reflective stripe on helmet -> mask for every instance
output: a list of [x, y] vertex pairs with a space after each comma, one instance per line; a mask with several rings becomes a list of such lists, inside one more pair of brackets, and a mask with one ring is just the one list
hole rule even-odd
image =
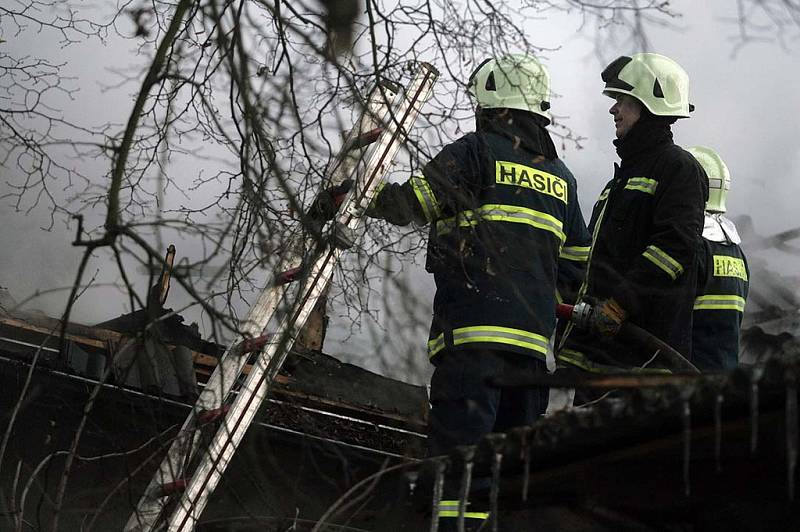
[[556, 236], [562, 245], [566, 239], [562, 222], [553, 216], [536, 210], [512, 205], [486, 204], [475, 210], [461, 212], [455, 217], [438, 221], [436, 227], [438, 235], [445, 235], [452, 231], [456, 226], [463, 227], [474, 226], [482, 222], [496, 222], [519, 223], [550, 232]]
[[682, 265], [661, 249], [654, 245], [649, 245], [642, 254], [642, 255], [670, 276], [674, 280], [683, 273], [684, 269]]
[[696, 298], [693, 309], [696, 310], [732, 310], [744, 313], [746, 303], [745, 299], [739, 296], [733, 295], [708, 294]]

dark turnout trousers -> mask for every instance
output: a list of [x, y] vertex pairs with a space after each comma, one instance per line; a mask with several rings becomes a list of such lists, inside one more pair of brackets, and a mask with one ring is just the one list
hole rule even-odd
[[[431, 382], [431, 405], [428, 440], [429, 455], [436, 456], [450, 453], [456, 446], [477, 444], [486, 433], [505, 432], [514, 427], [530, 425], [546, 412], [548, 401], [548, 390], [544, 388], [501, 390], [487, 386], [485, 382], [488, 377], [512, 373], [540, 374], [547, 371], [545, 363], [535, 357], [493, 350], [476, 349], [446, 351], [436, 358], [436, 367]], [[441, 531], [456, 530], [462, 471], [460, 466], [451, 468], [457, 473], [445, 476], [444, 492], [439, 514]], [[465, 518], [466, 530], [478, 530], [488, 517], [488, 509], [468, 502]], [[472, 478], [472, 493], [489, 489], [490, 479], [486, 477]]]

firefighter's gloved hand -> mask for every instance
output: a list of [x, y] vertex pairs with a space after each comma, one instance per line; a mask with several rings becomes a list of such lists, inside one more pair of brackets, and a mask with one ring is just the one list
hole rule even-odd
[[612, 337], [616, 335], [627, 317], [627, 312], [613, 298], [609, 298], [595, 305], [593, 311], [591, 320], [593, 329], [600, 334], [607, 337]]
[[338, 185], [326, 188], [319, 194], [309, 209], [308, 214], [313, 220], [330, 220], [335, 216], [345, 194], [349, 192], [353, 185], [353, 179], [347, 179]]

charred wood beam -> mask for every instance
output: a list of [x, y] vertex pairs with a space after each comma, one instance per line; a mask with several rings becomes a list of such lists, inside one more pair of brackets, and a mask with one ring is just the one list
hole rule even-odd
[[689, 374], [640, 373], [596, 374], [583, 373], [579, 374], [562, 374], [556, 373], [552, 375], [524, 375], [518, 374], [504, 375], [490, 378], [488, 382], [492, 386], [500, 388], [515, 388], [536, 387], [559, 388], [631, 389], [648, 388], [670, 386], [681, 386], [691, 384], [701, 378], [709, 379], [709, 375]]

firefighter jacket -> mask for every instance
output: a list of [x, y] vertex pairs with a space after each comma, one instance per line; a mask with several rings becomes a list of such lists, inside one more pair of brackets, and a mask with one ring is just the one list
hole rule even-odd
[[[594, 207], [590, 223], [593, 239], [586, 279], [581, 289], [582, 299], [590, 302], [613, 298], [628, 312], [628, 319], [662, 340], [688, 358], [691, 351], [691, 328], [696, 278], [696, 251], [703, 225], [704, 206], [708, 196], [707, 178], [702, 168], [690, 154], [673, 143], [668, 124], [651, 119], [637, 122], [626, 137], [616, 142], [622, 163], [615, 166], [614, 177], [604, 188]], [[654, 355], [611, 339], [600, 338], [590, 332], [573, 330], [569, 326], [558, 354], [558, 362], [591, 371], [600, 371], [659, 365], [657, 360], [650, 360]]]
[[481, 348], [515, 352], [545, 360], [554, 328], [557, 280], [567, 292], [573, 286], [577, 292], [588, 256], [590, 239], [577, 199], [575, 179], [559, 158], [549, 159], [500, 134], [480, 131], [468, 134], [445, 148], [425, 166], [421, 176], [413, 177], [404, 185], [388, 184], [380, 191], [372, 210], [393, 223], [404, 224], [414, 220], [430, 224], [426, 269], [433, 274], [437, 289], [434, 299], [433, 317], [428, 344], [429, 357], [433, 359], [444, 350]]
[[698, 281], [693, 316], [692, 361], [701, 371], [721, 371], [735, 368], [738, 363], [740, 329], [749, 287], [749, 271], [745, 256], [739, 245], [740, 241], [734, 225], [721, 215], [707, 215], [703, 237], [698, 248]]

